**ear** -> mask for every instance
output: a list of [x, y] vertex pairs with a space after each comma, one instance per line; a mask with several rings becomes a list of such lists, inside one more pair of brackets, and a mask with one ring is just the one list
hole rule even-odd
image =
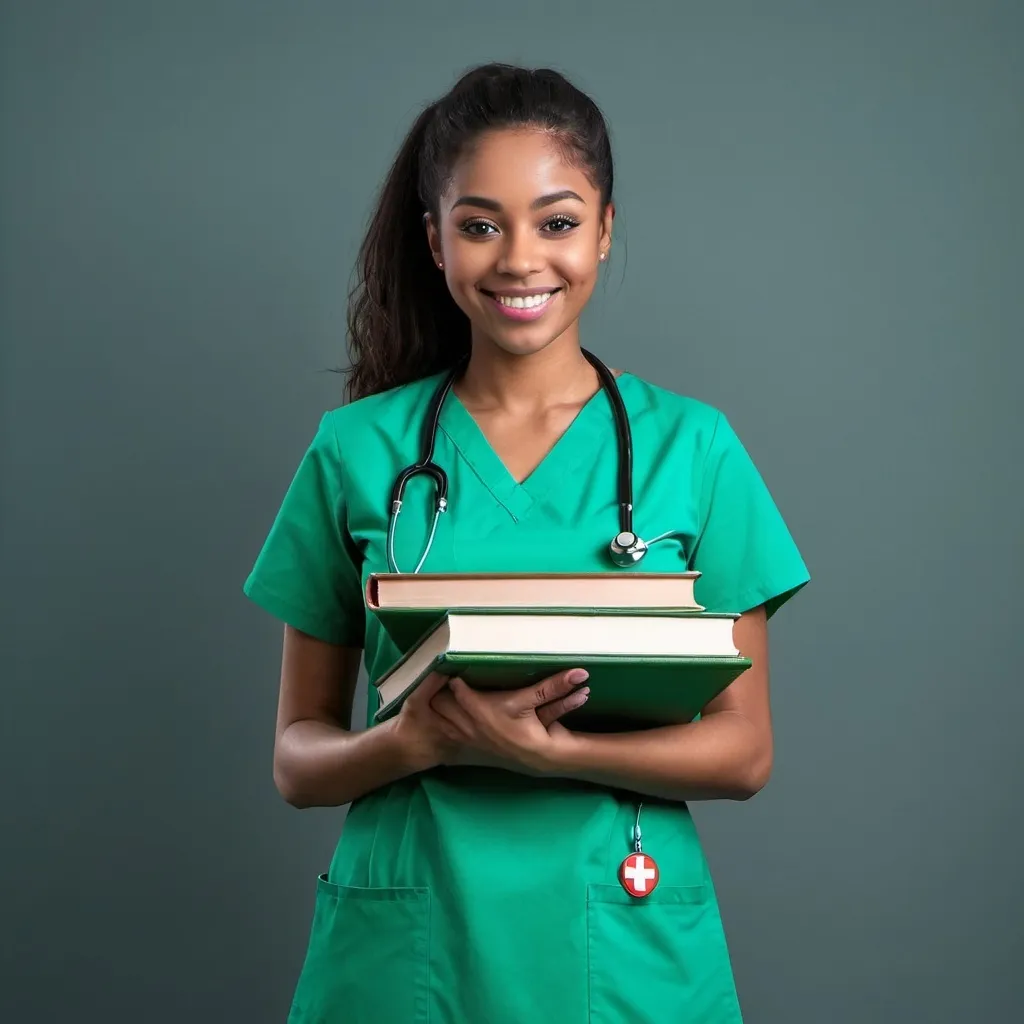
[[607, 203], [601, 219], [599, 246], [601, 251], [608, 251], [612, 240], [612, 230], [615, 213], [614, 202]]
[[428, 243], [434, 263], [438, 264], [443, 262], [443, 256], [441, 244], [440, 232], [431, 214], [428, 212], [423, 215], [423, 220], [427, 236]]

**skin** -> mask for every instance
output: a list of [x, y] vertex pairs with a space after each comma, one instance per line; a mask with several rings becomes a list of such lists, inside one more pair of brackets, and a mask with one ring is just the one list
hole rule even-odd
[[[743, 611], [734, 628], [734, 643], [753, 665], [707, 706], [698, 722], [614, 735], [575, 734], [560, 723], [561, 716], [587, 699], [586, 672], [572, 669], [532, 687], [506, 693], [477, 693], [459, 680], [433, 676], [409, 697], [398, 717], [360, 732], [351, 732], [349, 721], [361, 651], [325, 643], [286, 626], [274, 755], [274, 783], [287, 801], [297, 806], [339, 806], [401, 777], [441, 765], [488, 765], [533, 775], [575, 778], [669, 800], [748, 799], [768, 783], [773, 756], [766, 615], [762, 606]], [[579, 317], [598, 279], [602, 254], [610, 250], [614, 213], [580, 167], [573, 166], [545, 132], [509, 129], [482, 136], [458, 161], [435, 215], [425, 217], [427, 241], [454, 298], [472, 324], [472, 354], [467, 370], [454, 389], [510, 472], [518, 481], [528, 477], [601, 384], [580, 350]], [[559, 289], [541, 318], [523, 323], [502, 315], [487, 294], [517, 289], [537, 292]]]

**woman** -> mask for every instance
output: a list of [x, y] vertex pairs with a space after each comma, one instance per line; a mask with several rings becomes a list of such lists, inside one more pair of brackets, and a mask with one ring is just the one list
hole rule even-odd
[[[330, 869], [319, 878], [311, 939], [289, 1019], [299, 1022], [492, 1024], [740, 1020], [740, 1012], [714, 890], [686, 800], [749, 798], [766, 783], [772, 762], [766, 619], [809, 579], [804, 564], [759, 474], [721, 412], [624, 372], [616, 380], [633, 432], [636, 532], [643, 537], [672, 533], [630, 571], [700, 571], [696, 598], [710, 610], [738, 612], [735, 643], [753, 664], [691, 724], [633, 733], [594, 735], [570, 731], [558, 720], [588, 696], [577, 671], [511, 694], [485, 694], [435, 676], [389, 722], [350, 732], [351, 704], [361, 654], [375, 679], [399, 656], [363, 602], [368, 573], [415, 569], [426, 547], [423, 571], [610, 571], [608, 543], [618, 521], [615, 425], [609, 394], [580, 344], [579, 319], [613, 243], [612, 160], [605, 122], [593, 102], [553, 71], [490, 65], [473, 70], [418, 118], [390, 171], [360, 255], [361, 281], [350, 310], [351, 402], [324, 415], [244, 590], [286, 624], [274, 763], [278, 790], [295, 807], [352, 804]], [[441, 409], [434, 459], [448, 473], [450, 506], [430, 540], [434, 490], [421, 475], [409, 483], [389, 563], [388, 526], [393, 480], [419, 458], [424, 418], [438, 387], [455, 367], [455, 382]], [[661, 882], [640, 901], [617, 881], [641, 803], [643, 848], [657, 859]]]

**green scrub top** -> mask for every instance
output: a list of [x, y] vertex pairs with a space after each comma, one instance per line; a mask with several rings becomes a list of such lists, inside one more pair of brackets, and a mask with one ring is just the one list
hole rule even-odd
[[[351, 803], [330, 867], [317, 878], [311, 935], [289, 1015], [289, 1024], [522, 1024], [526, 1021], [725, 1024], [741, 1019], [722, 922], [706, 860], [686, 804], [643, 797], [643, 849], [659, 863], [660, 882], [643, 900], [627, 895], [616, 874], [630, 852], [638, 795], [569, 779], [539, 779], [497, 769], [440, 767], [387, 785]], [[424, 416], [440, 374], [328, 411], [300, 463], [243, 591], [280, 620], [326, 642], [362, 648], [370, 680], [382, 674], [400, 654], [363, 604], [367, 574], [387, 571], [386, 540], [391, 487], [399, 470], [418, 460]], [[725, 415], [710, 406], [625, 373], [617, 379], [634, 436], [634, 529], [643, 538], [678, 530], [682, 535], [653, 545], [632, 572], [700, 570], [695, 596], [711, 611], [742, 612], [764, 603], [770, 616], [809, 579], [808, 571], [769, 492]], [[612, 571], [606, 547], [618, 529], [616, 437], [612, 407], [603, 389], [591, 398], [536, 470], [521, 484], [510, 475], [457, 395], [448, 394], [441, 416], [434, 459], [450, 476], [449, 503], [422, 571]], [[420, 475], [407, 488], [394, 546], [398, 569], [411, 572], [421, 556], [432, 518], [433, 485]], [[371, 691], [367, 719], [377, 708]]]

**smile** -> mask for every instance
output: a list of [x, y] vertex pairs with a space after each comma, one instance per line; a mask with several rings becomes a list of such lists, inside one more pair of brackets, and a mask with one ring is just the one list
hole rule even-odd
[[481, 289], [483, 293], [504, 316], [516, 320], [533, 320], [543, 315], [560, 289], [540, 290], [534, 293], [514, 295], [498, 294]]

